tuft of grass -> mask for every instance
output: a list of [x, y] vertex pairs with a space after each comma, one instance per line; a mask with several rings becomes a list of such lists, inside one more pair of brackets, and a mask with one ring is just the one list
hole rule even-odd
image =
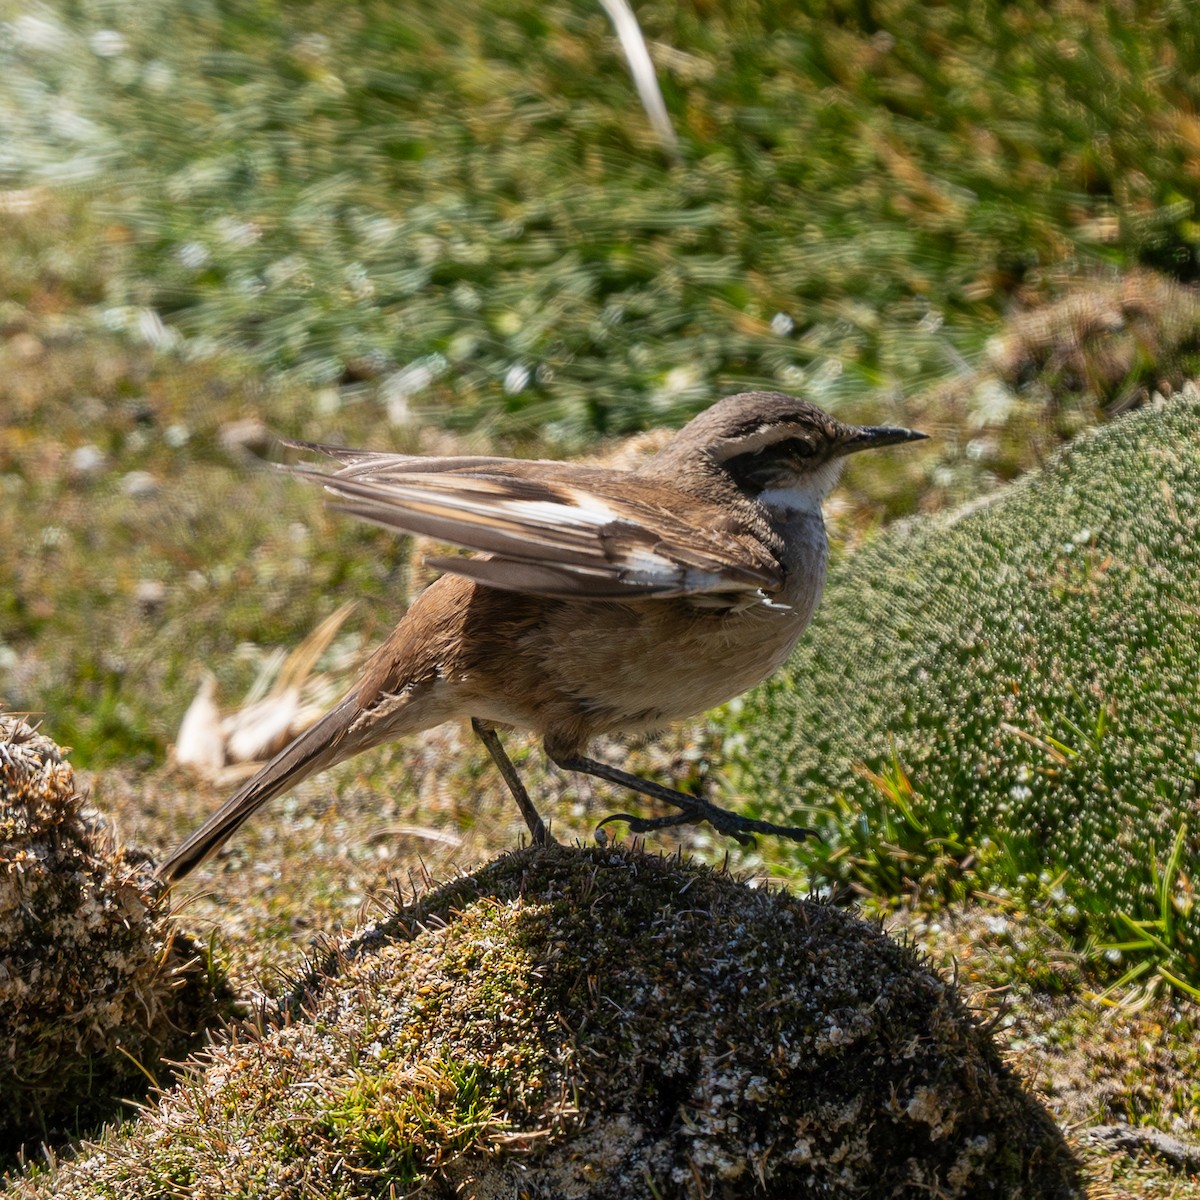
[[819, 615], [786, 669], [747, 699], [734, 719], [744, 740], [743, 781], [773, 814], [817, 825], [825, 840], [796, 850], [799, 860], [818, 872], [886, 892], [932, 880], [951, 892], [1028, 893], [1061, 878], [1061, 907], [1093, 954], [1124, 964], [1192, 994], [1200, 980], [1200, 924], [1191, 869], [1200, 851], [1191, 811], [1200, 785], [1200, 715], [1195, 597], [1200, 586], [1200, 409], [1194, 395], [1160, 411], [1140, 411], [1077, 441], [1042, 472], [1025, 479], [987, 505], [891, 530], [834, 570]]
[[425, 1182], [444, 1171], [455, 1159], [505, 1133], [506, 1124], [498, 1115], [481, 1080], [482, 1067], [454, 1060], [450, 1055], [403, 1069], [360, 1073], [331, 1101], [325, 1116], [330, 1138], [352, 1145], [367, 1169], [385, 1174], [391, 1182], [407, 1188]]
[[1180, 993], [1200, 1001], [1200, 986], [1179, 976], [1179, 966], [1195, 966], [1194, 960], [1180, 964], [1178, 947], [1184, 935], [1181, 922], [1190, 916], [1194, 905], [1194, 886], [1183, 860], [1187, 839], [1187, 820], [1181, 818], [1178, 830], [1161, 865], [1154, 841], [1149, 846], [1149, 868], [1151, 888], [1156, 910], [1153, 915], [1136, 918], [1123, 909], [1114, 914], [1123, 940], [1098, 945], [1097, 949], [1114, 958], [1127, 953], [1136, 961], [1113, 987], [1114, 991], [1125, 988], [1149, 973]]

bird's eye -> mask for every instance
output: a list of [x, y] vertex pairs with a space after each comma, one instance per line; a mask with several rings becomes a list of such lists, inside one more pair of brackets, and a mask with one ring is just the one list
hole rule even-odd
[[785, 443], [785, 449], [789, 456], [800, 459], [811, 457], [815, 452], [815, 447], [812, 443], [805, 439], [791, 439]]

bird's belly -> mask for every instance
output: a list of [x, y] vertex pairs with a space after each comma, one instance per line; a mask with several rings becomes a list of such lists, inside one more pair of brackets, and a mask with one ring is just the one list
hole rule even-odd
[[590, 630], [591, 650], [579, 656], [589, 664], [586, 671], [560, 681], [570, 692], [582, 718], [598, 732], [635, 732], [656, 728], [695, 715], [741, 694], [771, 674], [787, 657], [806, 624], [811, 611], [760, 606], [731, 614], [697, 613], [691, 620], [643, 617], [628, 627], [603, 633]]
[[792, 613], [764, 613], [760, 615], [743, 613], [727, 620], [731, 628], [696, 634], [674, 646], [662, 645], [652, 678], [645, 678], [645, 708], [638, 725], [651, 728], [698, 714], [742, 694], [772, 674], [787, 657], [807, 622]]
[[468, 674], [474, 715], [533, 730], [560, 744], [581, 745], [596, 734], [652, 730], [696, 715], [737, 696], [765, 679], [785, 660], [811, 618], [823, 587], [825, 562], [824, 530], [817, 521], [790, 539], [791, 552], [784, 561], [786, 584], [780, 593], [740, 608], [716, 609], [682, 598], [619, 602], [539, 601], [503, 651], [504, 671], [492, 664]]

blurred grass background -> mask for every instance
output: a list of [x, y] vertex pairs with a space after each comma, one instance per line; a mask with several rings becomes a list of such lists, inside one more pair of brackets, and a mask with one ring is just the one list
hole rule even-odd
[[640, 5], [638, 12], [682, 146], [677, 166], [657, 146], [605, 14], [593, 3], [354, 4], [171, 0], [166, 3], [10, 4], [0, 59], [0, 181], [13, 188], [45, 183], [82, 195], [98, 219], [103, 276], [85, 283], [107, 324], [196, 352], [236, 344], [261, 368], [319, 386], [363, 384], [388, 410], [576, 449], [592, 437], [681, 420], [723, 393], [753, 387], [803, 388], [821, 405], [887, 404], [964, 369], [1012, 306], [1044, 302], [1080, 273], [1142, 265], [1192, 279], [1200, 230], [1192, 210], [1200, 152], [1198, 30], [1188, 3], [701, 3]]
[[[637, 6], [681, 149], [677, 160], [662, 150], [638, 101], [607, 16], [593, 3], [346, 4], [184, 0], [23, 4], [0, 1], [0, 694], [13, 708], [45, 712], [47, 733], [74, 747], [76, 764], [144, 771], [162, 761], [204, 666], [216, 672], [224, 697], [240, 696], [273, 648], [293, 645], [350, 594], [362, 601], [337, 650], [343, 657], [376, 641], [394, 620], [411, 585], [407, 546], [324, 514], [320, 496], [262, 468], [272, 433], [406, 450], [454, 448], [554, 455], [601, 447], [607, 437], [681, 422], [722, 394], [751, 386], [798, 391], [850, 419], [907, 421], [937, 435], [919, 449], [854, 464], [831, 512], [838, 553], [867, 539], [879, 524], [984, 496], [1040, 464], [1065, 440], [1197, 375], [1200, 351], [1195, 196], [1200, 169], [1200, 31], [1189, 3], [659, 3]], [[711, 726], [685, 744], [673, 766], [710, 758]], [[846, 800], [840, 832], [862, 858], [860, 810]], [[179, 811], [150, 834], [167, 841], [188, 823]], [[1174, 825], [1142, 857], [1163, 864]]]

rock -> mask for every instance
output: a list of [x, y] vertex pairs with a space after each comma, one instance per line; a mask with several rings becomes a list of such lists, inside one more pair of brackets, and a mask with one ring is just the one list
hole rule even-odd
[[267, 425], [257, 416], [225, 422], [218, 431], [218, 439], [222, 448], [229, 454], [245, 458], [264, 458], [269, 454], [274, 444], [274, 440]]
[[1053, 1198], [1079, 1195], [1071, 1160], [1056, 1126], [1004, 1066], [996, 1048], [948, 983], [911, 951], [843, 910], [778, 891], [750, 888], [726, 874], [629, 849], [555, 849], [512, 853], [337, 944], [271, 1017], [224, 1045], [126, 1131], [19, 1193], [29, 1197], [134, 1196], [121, 1181], [184, 1181], [190, 1195], [501, 1197], [619, 1200], [640, 1196], [734, 1198]]
[[0, 715], [0, 1160], [43, 1141], [59, 1142], [107, 1118], [129, 1114], [120, 1101], [145, 1096], [148, 1074], [164, 1074], [158, 1059], [183, 1055], [222, 1006], [197, 946], [176, 930], [145, 859], [118, 846], [76, 791], [72, 770], [55, 744], [16, 717]]
[[92, 444], [86, 444], [75, 449], [70, 456], [70, 468], [73, 474], [86, 477], [99, 475], [107, 469], [109, 464], [108, 456], [96, 446]]
[[138, 581], [134, 589], [134, 599], [139, 610], [143, 616], [153, 616], [159, 614], [164, 607], [167, 599], [167, 590], [165, 585], [161, 580], [153, 579], [144, 579]]
[[126, 473], [121, 480], [120, 486], [122, 493], [134, 499], [144, 500], [155, 496], [161, 489], [160, 483], [152, 473], [142, 470], [135, 470]]

